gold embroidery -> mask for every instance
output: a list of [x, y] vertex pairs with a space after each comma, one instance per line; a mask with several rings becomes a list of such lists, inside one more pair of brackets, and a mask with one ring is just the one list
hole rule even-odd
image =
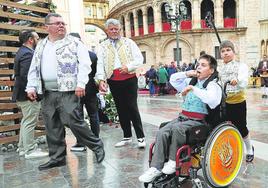
[[113, 73], [114, 68], [115, 56], [116, 50], [118, 55], [119, 60], [122, 65], [126, 65], [130, 63], [130, 62], [134, 60], [131, 51], [130, 46], [127, 45], [126, 40], [127, 39], [121, 38], [121, 39], [117, 41], [116, 48], [116, 49], [114, 48], [109, 40], [105, 41], [104, 45], [107, 45], [107, 53], [106, 51], [107, 58], [103, 58], [107, 60], [106, 61], [105, 63], [107, 68], [106, 72], [107, 74], [107, 78], [110, 78]]

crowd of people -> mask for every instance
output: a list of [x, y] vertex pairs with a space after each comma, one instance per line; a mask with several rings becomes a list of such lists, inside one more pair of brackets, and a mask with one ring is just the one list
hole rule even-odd
[[[39, 171], [66, 165], [66, 155], [65, 126], [69, 127], [76, 138], [77, 142], [70, 151], [85, 151], [87, 147], [94, 152], [97, 163], [101, 163], [105, 157], [104, 145], [100, 136], [100, 122], [98, 112], [98, 100], [97, 96], [99, 92], [104, 93], [110, 90], [114, 100], [122, 130], [122, 138], [116, 143], [114, 147], [123, 147], [133, 142], [132, 125], [136, 135], [138, 148], [146, 148], [146, 141], [141, 118], [137, 103], [138, 91], [137, 79], [135, 70], [143, 64], [143, 56], [137, 45], [133, 40], [120, 36], [121, 25], [117, 19], [108, 19], [105, 24], [105, 28], [108, 38], [101, 44], [97, 54], [89, 51], [82, 41], [78, 33], [67, 34], [64, 20], [60, 14], [52, 13], [45, 17], [45, 26], [48, 36], [40, 41], [36, 32], [32, 30], [22, 30], [19, 38], [22, 44], [15, 58], [15, 82], [13, 98], [21, 109], [24, 117], [21, 122], [20, 137], [18, 152], [20, 156], [25, 156], [26, 159], [49, 156], [50, 160], [39, 166]], [[179, 116], [158, 131], [156, 138], [156, 144], [151, 167], [138, 179], [143, 182], [150, 182], [161, 173], [170, 174], [175, 173], [175, 155], [177, 148], [186, 142], [185, 132], [191, 127], [216, 122], [209, 122], [207, 118], [211, 115], [207, 107], [214, 109], [221, 103], [222, 95], [221, 85], [228, 81], [226, 102], [227, 118], [235, 124], [242, 135], [246, 148], [246, 162], [252, 162], [254, 158], [254, 148], [251, 142], [247, 122], [246, 95], [245, 90], [248, 78], [248, 69], [245, 63], [235, 61], [235, 49], [232, 41], [223, 41], [220, 46], [220, 51], [223, 61], [223, 65], [219, 70], [217, 61], [214, 57], [205, 53], [201, 54], [195, 65], [179, 71], [174, 61], [167, 67], [161, 64], [157, 71], [153, 64], [146, 74], [151, 97], [156, 93], [155, 85], [159, 85], [159, 94], [163, 95], [169, 86], [181, 93], [185, 98]], [[34, 141], [34, 130], [41, 107], [46, 131], [46, 135], [48, 147], [48, 153], [39, 149]], [[90, 120], [90, 127], [84, 120], [83, 105], [86, 109]], [[167, 154], [169, 161], [165, 161]], [[220, 79], [220, 84], [216, 83]], [[171, 140], [170, 145], [167, 140]]]

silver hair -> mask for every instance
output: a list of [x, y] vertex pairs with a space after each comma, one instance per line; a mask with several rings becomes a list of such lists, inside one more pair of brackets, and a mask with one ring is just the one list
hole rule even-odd
[[119, 26], [121, 29], [121, 24], [119, 20], [111, 18], [107, 20], [105, 24], [105, 28], [107, 29], [110, 24], [117, 26]]

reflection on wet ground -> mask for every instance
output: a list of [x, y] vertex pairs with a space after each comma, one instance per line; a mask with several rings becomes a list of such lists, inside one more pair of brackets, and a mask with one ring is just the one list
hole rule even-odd
[[[27, 160], [20, 156], [15, 152], [0, 153], [0, 188], [38, 188], [36, 187], [55, 188], [83, 187], [90, 188], [140, 188], [144, 185], [138, 181], [138, 177], [148, 168], [148, 153], [149, 149], [148, 144], [153, 142], [160, 123], [166, 120], [170, 120], [178, 115], [179, 105], [175, 96], [164, 96], [151, 98], [147, 96], [139, 96], [139, 106], [141, 113], [147, 141], [147, 149], [138, 149], [136, 140], [134, 139], [133, 143], [125, 147], [115, 149], [114, 144], [122, 138], [122, 130], [116, 125], [109, 126], [104, 124], [101, 128], [101, 137], [104, 142], [106, 153], [106, 158], [102, 164], [97, 164], [93, 153], [89, 150], [79, 153], [70, 152], [70, 147], [75, 143], [75, 139], [68, 129], [67, 132], [66, 140], [68, 148], [67, 157], [67, 165], [63, 167], [42, 171], [38, 171], [37, 167], [48, 160], [48, 158]], [[268, 187], [268, 104], [268, 99], [262, 99], [260, 89], [249, 89], [247, 105], [248, 107], [248, 124], [255, 147], [256, 158], [252, 164], [247, 164], [243, 162], [241, 170], [238, 176], [230, 187], [233, 188], [264, 188]], [[189, 182], [181, 187], [187, 188], [192, 186]], [[47, 145], [42, 145], [43, 148], [47, 149]]]

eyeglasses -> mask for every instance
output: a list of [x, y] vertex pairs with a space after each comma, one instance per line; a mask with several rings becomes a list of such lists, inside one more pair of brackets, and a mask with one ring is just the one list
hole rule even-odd
[[67, 24], [63, 22], [56, 22], [54, 23], [48, 23], [45, 25], [51, 25], [60, 26], [61, 25], [66, 26]]

